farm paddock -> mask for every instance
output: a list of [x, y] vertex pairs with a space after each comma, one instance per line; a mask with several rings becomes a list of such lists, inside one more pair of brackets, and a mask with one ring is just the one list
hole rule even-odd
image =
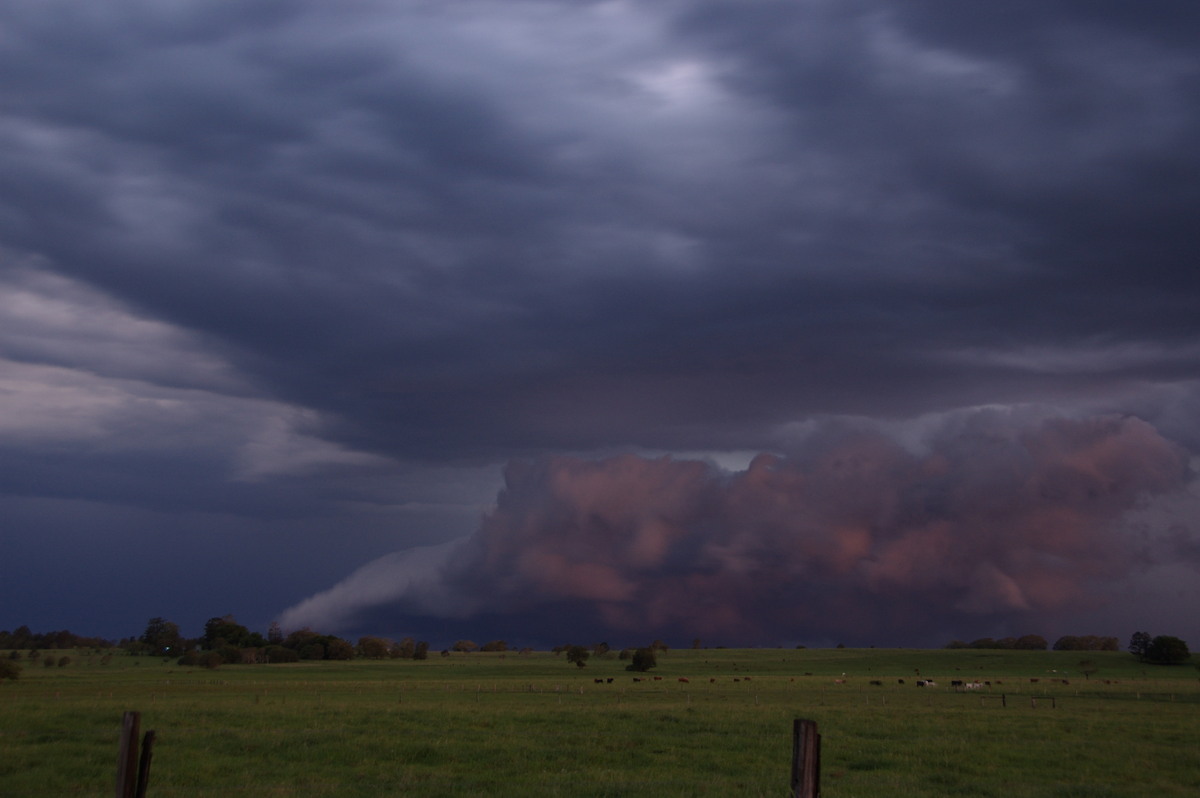
[[648, 674], [630, 674], [615, 654], [591, 658], [584, 669], [569, 665], [560, 654], [470, 653], [424, 661], [384, 660], [186, 668], [157, 659], [68, 652], [72, 665], [52, 668], [26, 667], [19, 680], [0, 683], [0, 783], [6, 796], [111, 794], [123, 711], [141, 711], [143, 728], [157, 731], [149, 797], [373, 796], [415, 793], [424, 796], [786, 796], [793, 718], [817, 721], [822, 735], [823, 796], [1025, 796], [1044, 798], [1200, 795], [1200, 672], [1190, 666], [1144, 666], [1125, 653], [1093, 652], [855, 649], [692, 649], [667, 651]]

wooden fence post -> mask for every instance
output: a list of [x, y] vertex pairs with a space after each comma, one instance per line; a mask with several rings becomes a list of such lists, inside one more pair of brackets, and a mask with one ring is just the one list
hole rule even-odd
[[136, 785], [138, 754], [138, 737], [140, 721], [140, 712], [126, 711], [123, 717], [117, 767], [116, 788], [116, 798], [134, 798]]
[[153, 748], [156, 738], [156, 733], [153, 729], [145, 733], [143, 740], [134, 798], [146, 798]]
[[156, 734], [153, 730], [146, 732], [139, 758], [139, 745], [138, 738], [140, 723], [140, 712], [126, 711], [123, 716], [121, 737], [118, 757], [115, 798], [145, 798], [147, 788], [153, 748]]
[[795, 718], [793, 726], [793, 746], [791, 780], [791, 794], [793, 798], [819, 798], [820, 742], [816, 721]]

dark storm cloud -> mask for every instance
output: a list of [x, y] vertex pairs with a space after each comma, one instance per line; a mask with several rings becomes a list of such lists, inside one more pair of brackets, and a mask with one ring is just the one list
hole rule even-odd
[[[1197, 235], [1189, 215], [1200, 199], [1198, 13], [1187, 4], [1157, 5], [1155, 12], [1089, 3], [657, 2], [260, 3], [244, 8], [119, 0], [99, 6], [55, 0], [0, 8], [0, 487], [5, 494], [190, 512], [207, 507], [249, 518], [326, 517], [332, 529], [396, 526], [396, 548], [469, 534], [505, 460], [562, 453], [785, 451], [794, 437], [854, 416], [890, 424], [898, 437], [978, 405], [1030, 407], [1063, 419], [1133, 413], [1167, 439], [1198, 450]], [[437, 489], [441, 511], [388, 515]], [[359, 550], [364, 561], [387, 551], [374, 531]]]
[[1046, 626], [1104, 595], [1106, 583], [1180, 553], [1161, 551], [1155, 563], [1143, 542], [1120, 519], [1148, 496], [1182, 491], [1189, 477], [1186, 454], [1143, 422], [1129, 418], [1051, 419], [1035, 423], [986, 410], [931, 430], [917, 453], [882, 434], [864, 429], [822, 433], [789, 457], [761, 455], [744, 471], [727, 473], [700, 462], [625, 456], [596, 462], [564, 457], [508, 465], [505, 488], [474, 538], [456, 547], [384, 558], [284, 615], [285, 623], [353, 627], [365, 614], [379, 624], [381, 610], [453, 618], [485, 612], [492, 616], [493, 633], [506, 637], [542, 633], [546, 608], [570, 606], [575, 620], [557, 633], [596, 638], [667, 635], [681, 640], [697, 635], [737, 644], [842, 635], [857, 643], [935, 640], [946, 629]]

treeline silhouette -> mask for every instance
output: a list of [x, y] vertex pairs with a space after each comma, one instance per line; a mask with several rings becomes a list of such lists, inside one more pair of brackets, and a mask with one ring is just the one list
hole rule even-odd
[[81, 636], [66, 630], [61, 630], [43, 633], [33, 633], [28, 626], [23, 625], [12, 631], [0, 630], [0, 649], [26, 650], [97, 648], [112, 648], [116, 645], [113, 641], [102, 638]]

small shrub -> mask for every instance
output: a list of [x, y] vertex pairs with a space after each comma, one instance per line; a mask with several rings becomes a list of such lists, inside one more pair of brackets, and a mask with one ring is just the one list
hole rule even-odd
[[215, 651], [207, 651], [200, 655], [198, 660], [198, 664], [208, 669], [216, 669], [222, 665], [225, 661], [221, 654]]
[[65, 667], [69, 665], [72, 661], [70, 657], [66, 656], [63, 656], [58, 659], [57, 664], [58, 667]]
[[8, 660], [0, 660], [0, 680], [14, 680], [18, 679], [21, 671], [20, 665], [10, 659]]
[[178, 661], [177, 665], [188, 667], [194, 667], [200, 663], [200, 655], [195, 651], [187, 651]]

